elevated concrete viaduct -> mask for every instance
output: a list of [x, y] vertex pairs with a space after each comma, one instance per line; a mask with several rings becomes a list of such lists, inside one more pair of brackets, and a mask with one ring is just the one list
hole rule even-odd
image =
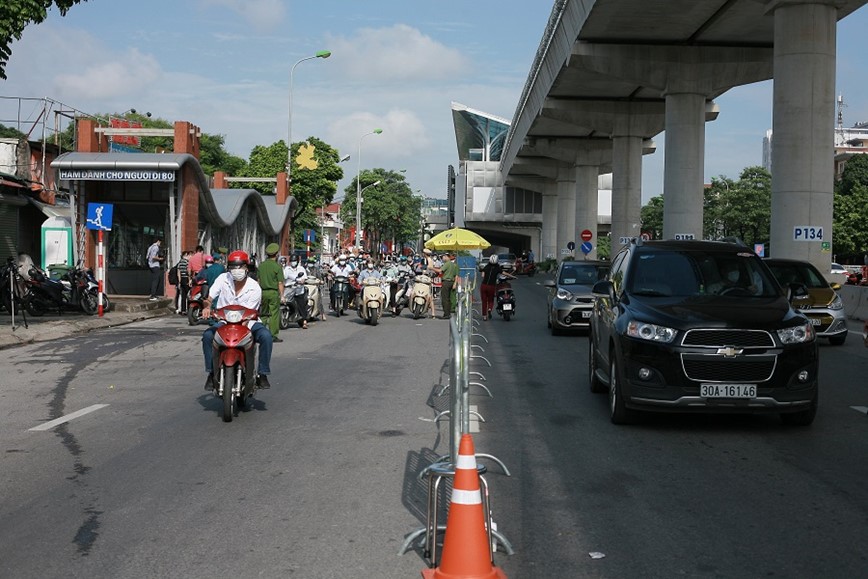
[[831, 258], [836, 24], [868, 0], [557, 0], [508, 131], [498, 166], [505, 184], [533, 188], [543, 194], [541, 255], [559, 257], [568, 241], [576, 241], [577, 231], [596, 228], [596, 174], [612, 170], [612, 251], [625, 240], [639, 234], [642, 154], [653, 150], [652, 138], [665, 130], [664, 191], [664, 238], [691, 236], [701, 239], [704, 176], [705, 122], [716, 119], [719, 111], [713, 100], [733, 87], [774, 78], [772, 217], [770, 251], [774, 256], [806, 259], [827, 271]]

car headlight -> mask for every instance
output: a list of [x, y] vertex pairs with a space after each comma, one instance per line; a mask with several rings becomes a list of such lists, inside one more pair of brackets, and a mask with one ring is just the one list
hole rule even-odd
[[558, 289], [557, 293], [556, 294], [557, 299], [565, 300], [568, 301], [572, 300], [573, 296], [574, 295], [570, 292], [566, 290], [562, 289]]
[[832, 302], [828, 307], [832, 310], [838, 310], [843, 309], [844, 305], [842, 300], [840, 296], [836, 294], [835, 298]]
[[627, 335], [631, 337], [651, 341], [666, 343], [670, 343], [675, 339], [677, 332], [675, 329], [657, 325], [635, 321], [630, 321], [627, 327]]
[[787, 328], [777, 330], [778, 336], [783, 344], [795, 344], [809, 342], [815, 339], [815, 335], [812, 323], [807, 323], [803, 325]]
[[243, 312], [239, 310], [230, 310], [226, 311], [224, 316], [227, 322], [232, 323], [238, 323], [242, 320]]

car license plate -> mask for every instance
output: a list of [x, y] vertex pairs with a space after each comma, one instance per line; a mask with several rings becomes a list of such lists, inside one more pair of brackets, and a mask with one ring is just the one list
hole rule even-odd
[[756, 398], [756, 384], [700, 384], [700, 396], [706, 398]]
[[588, 310], [582, 312], [582, 318], [590, 318], [592, 313], [590, 310]]
[[809, 318], [813, 326], [818, 326], [822, 325], [822, 320], [821, 320], [818, 318]]
[[512, 310], [512, 304], [503, 304], [502, 308], [504, 309], [502, 310]]

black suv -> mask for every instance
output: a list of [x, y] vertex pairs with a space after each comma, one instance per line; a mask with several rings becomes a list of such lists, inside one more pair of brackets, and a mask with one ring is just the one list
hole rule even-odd
[[799, 292], [799, 288], [782, 289], [762, 260], [752, 250], [735, 243], [694, 241], [639, 241], [625, 247], [612, 260], [608, 277], [594, 286], [595, 303], [591, 318], [589, 367], [591, 391], [609, 391], [611, 421], [617, 424], [633, 422], [637, 410], [680, 412], [777, 412], [786, 424], [809, 425], [815, 417], [817, 407], [819, 355], [817, 342], [811, 321], [791, 307], [791, 294]]

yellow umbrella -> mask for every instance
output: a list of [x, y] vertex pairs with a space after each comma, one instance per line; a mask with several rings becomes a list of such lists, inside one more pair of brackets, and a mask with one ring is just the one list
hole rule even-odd
[[461, 228], [452, 228], [436, 235], [429, 240], [425, 242], [424, 246], [428, 249], [442, 251], [449, 250], [453, 251], [475, 249], [484, 249], [490, 247], [490, 243], [479, 235], [469, 230]]

